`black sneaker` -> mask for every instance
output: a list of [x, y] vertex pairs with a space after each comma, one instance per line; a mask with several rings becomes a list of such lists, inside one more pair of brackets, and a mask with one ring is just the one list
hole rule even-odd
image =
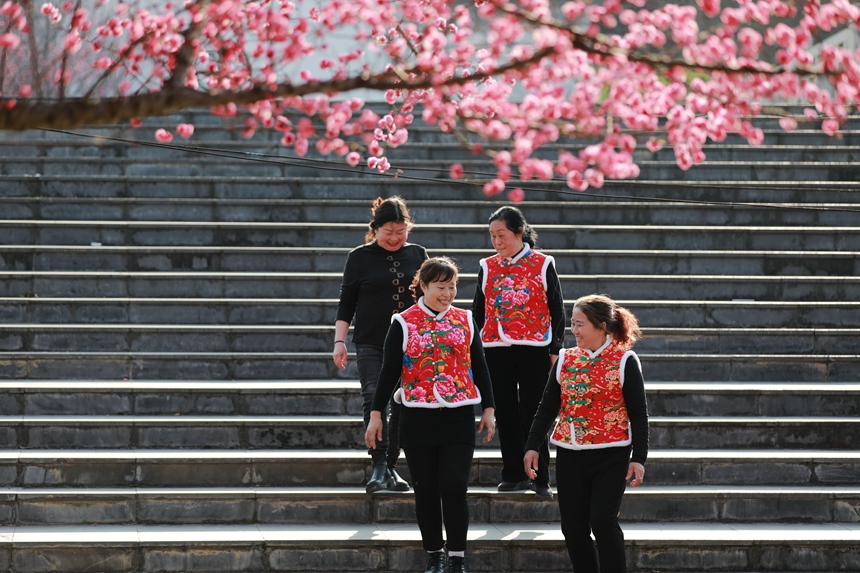
[[511, 481], [503, 481], [499, 483], [497, 487], [498, 491], [502, 491], [506, 492], [513, 491], [523, 491], [532, 489], [533, 485], [533, 481], [528, 479], [517, 482]]

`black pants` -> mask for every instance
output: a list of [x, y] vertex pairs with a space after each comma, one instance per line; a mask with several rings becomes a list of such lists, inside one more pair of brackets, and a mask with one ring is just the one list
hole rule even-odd
[[[369, 423], [371, 406], [377, 385], [378, 376], [382, 366], [383, 356], [383, 347], [366, 344], [356, 344], [357, 366], [359, 373], [365, 430]], [[388, 467], [394, 467], [399, 457], [400, 450], [399, 441], [399, 422], [401, 406], [392, 399], [389, 403], [389, 407], [382, 413], [383, 431], [382, 439], [378, 441], [374, 450], [368, 450], [374, 463], [386, 457]]]
[[[485, 355], [492, 381], [495, 403], [496, 428], [498, 433], [503, 464], [502, 480], [517, 482], [527, 479], [523, 461], [525, 443], [535, 414], [540, 403], [550, 370], [549, 347], [515, 345], [510, 347], [485, 347]], [[535, 483], [549, 484], [549, 448], [547, 440], [539, 451], [539, 465]]]
[[404, 449], [414, 491], [417, 520], [425, 551], [434, 551], [442, 549], [444, 545], [442, 531], [444, 523], [448, 551], [466, 551], [469, 517], [467, 491], [475, 445], [463, 443], [455, 443], [450, 445], [405, 447]]
[[626, 558], [623, 532], [618, 522], [618, 515], [626, 484], [625, 480], [630, 456], [630, 447], [617, 447], [589, 450], [571, 450], [559, 447], [556, 451], [556, 470], [558, 502], [560, 510], [562, 530], [575, 573], [626, 573]]

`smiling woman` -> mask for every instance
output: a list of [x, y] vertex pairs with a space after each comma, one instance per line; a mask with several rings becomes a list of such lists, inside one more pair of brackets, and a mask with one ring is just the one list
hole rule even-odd
[[[457, 291], [458, 269], [448, 257], [435, 257], [424, 262], [412, 281], [411, 290], [416, 304], [394, 316], [385, 341], [383, 362], [365, 437], [368, 447], [374, 448], [383, 434], [382, 413], [389, 398], [396, 387], [395, 399], [403, 404], [400, 421], [400, 437], [414, 486], [416, 514], [424, 548], [428, 553], [428, 565], [425, 573], [465, 573], [465, 555], [469, 520], [467, 491], [476, 441], [474, 405], [481, 404], [482, 414], [476, 433], [486, 430], [485, 443], [493, 438], [495, 425], [493, 392], [479, 336], [471, 311], [452, 306]], [[443, 526], [447, 535], [447, 545], [443, 537]]]
[[[413, 223], [405, 202], [402, 198], [394, 196], [386, 199], [378, 198], [373, 202], [366, 238], [367, 243], [352, 250], [349, 254], [345, 265], [335, 326], [335, 337], [332, 358], [338, 368], [345, 369], [348, 357], [346, 339], [350, 324], [354, 320], [352, 341], [355, 345], [365, 424], [369, 422], [370, 408], [382, 362], [383, 344], [393, 314], [406, 309], [409, 305], [407, 288], [411, 279], [427, 256], [424, 247], [406, 242]], [[388, 430], [388, 420], [383, 415], [383, 438], [369, 451], [374, 465], [372, 474], [365, 488], [368, 493], [386, 489], [407, 491], [410, 485], [396, 473], [395, 465], [399, 456], [398, 428], [399, 406], [392, 401], [390, 409], [392, 431]]]

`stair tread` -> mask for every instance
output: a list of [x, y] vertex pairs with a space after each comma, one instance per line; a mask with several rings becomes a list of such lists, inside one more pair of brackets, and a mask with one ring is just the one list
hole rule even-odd
[[[228, 458], [241, 460], [266, 459], [327, 460], [364, 460], [369, 458], [365, 450], [335, 449], [246, 450], [236, 449], [105, 449], [6, 449], [0, 450], [0, 459], [6, 460], [69, 459], [123, 459], [127, 460], [142, 459], [198, 459], [203, 460]], [[648, 456], [650, 461], [673, 460], [685, 460], [702, 461], [728, 459], [775, 460], [798, 462], [838, 460], [843, 461], [860, 461], [860, 450], [826, 450], [814, 449], [792, 450], [772, 449], [715, 449], [650, 449]], [[501, 459], [499, 450], [478, 448], [473, 456], [477, 459]], [[554, 457], [554, 449], [549, 453]]]
[[[126, 544], [147, 543], [169, 544], [260, 543], [265, 542], [330, 544], [341, 547], [348, 544], [420, 542], [420, 534], [415, 524], [301, 524], [297, 525], [105, 525], [81, 526], [0, 526], [0, 543], [53, 543]], [[801, 543], [860, 542], [860, 524], [842, 523], [835, 524], [765, 523], [621, 523], [628, 543], [660, 542], [682, 544], [692, 544], [701, 542], [746, 544], [773, 541], [784, 542], [793, 540]], [[473, 523], [469, 527], [469, 539], [472, 544], [545, 543], [559, 543], [564, 541], [558, 523], [545, 522], [504, 524]]]

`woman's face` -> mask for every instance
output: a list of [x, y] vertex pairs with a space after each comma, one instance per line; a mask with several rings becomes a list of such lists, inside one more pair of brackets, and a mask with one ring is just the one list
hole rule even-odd
[[523, 248], [522, 231], [515, 233], [510, 230], [503, 219], [498, 219], [491, 222], [489, 227], [491, 240], [494, 248], [501, 257], [510, 258], [516, 256]]
[[602, 327], [605, 327], [605, 323], [601, 323], [600, 328], [591, 323], [583, 311], [578, 307], [573, 309], [572, 318], [572, 332], [576, 339], [578, 347], [592, 351], [599, 349], [606, 341], [606, 333]]
[[443, 312], [449, 308], [453, 303], [457, 293], [457, 282], [453, 279], [448, 281], [433, 281], [429, 283], [419, 283], [424, 294], [424, 302], [429, 308], [438, 312]]
[[394, 222], [389, 222], [376, 229], [376, 243], [387, 251], [397, 251], [406, 243], [408, 236], [408, 226], [406, 223]]

